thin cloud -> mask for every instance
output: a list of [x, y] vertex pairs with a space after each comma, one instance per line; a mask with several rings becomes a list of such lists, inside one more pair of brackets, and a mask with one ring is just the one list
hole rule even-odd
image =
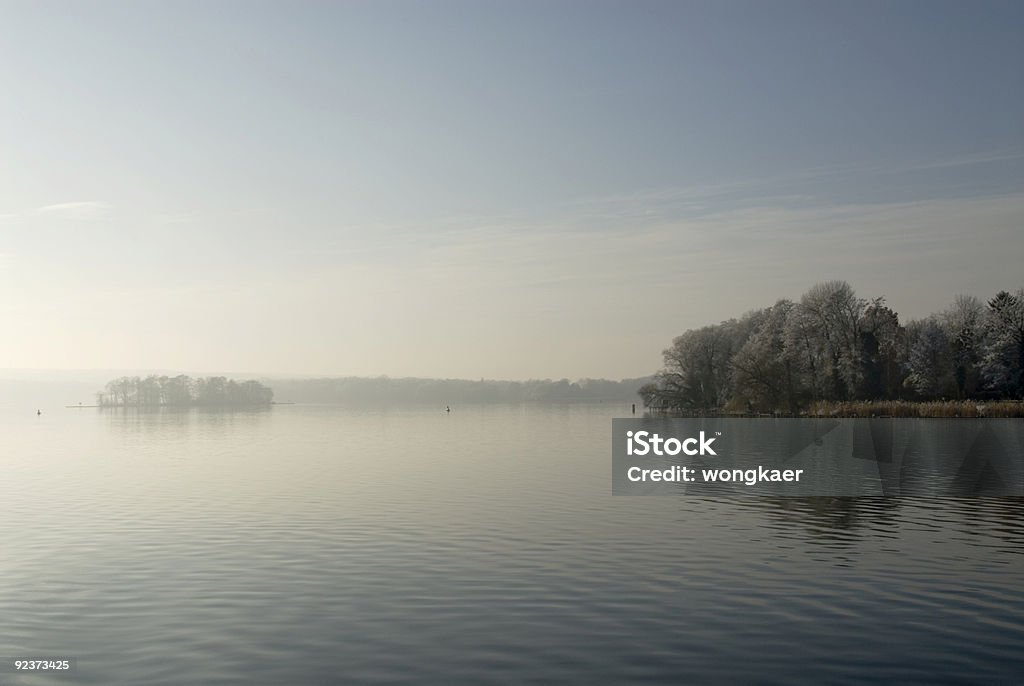
[[36, 213], [92, 213], [106, 210], [111, 207], [108, 203], [100, 201], [74, 201], [54, 204], [43, 206], [36, 209]]
[[[864, 164], [825, 165], [792, 172], [680, 187], [641, 189], [631, 192], [578, 198], [567, 201], [564, 206], [581, 213], [584, 219], [622, 219], [646, 216], [697, 216], [715, 213], [736, 205], [778, 203], [783, 200], [810, 205], [817, 200], [826, 205], [836, 205], [835, 198], [807, 194], [807, 182], [846, 183], [848, 187], [857, 188], [856, 180], [898, 174], [910, 174], [938, 169], [996, 164], [1024, 159], [1024, 152], [1017, 150], [1003, 150], [914, 162], [887, 162]], [[945, 197], [950, 200], [960, 197], [955, 187], [947, 187]], [[893, 204], [890, 199], [883, 204]]]

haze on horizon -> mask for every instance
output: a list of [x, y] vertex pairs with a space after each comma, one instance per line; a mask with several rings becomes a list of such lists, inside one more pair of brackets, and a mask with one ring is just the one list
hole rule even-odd
[[1024, 5], [1016, 2], [700, 2], [491, 2], [487, 3], [0, 2], [0, 297], [0, 368], [233, 370], [270, 374], [488, 378], [635, 377], [652, 373], [674, 335], [800, 294], [817, 281], [845, 278], [865, 297], [883, 296], [905, 318], [940, 310], [960, 292], [985, 297], [1020, 286], [1024, 269]]

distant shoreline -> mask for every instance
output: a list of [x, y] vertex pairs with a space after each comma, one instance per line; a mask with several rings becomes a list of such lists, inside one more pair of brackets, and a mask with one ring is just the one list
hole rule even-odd
[[100, 405], [94, 404], [86, 405], [82, 404], [64, 405], [65, 409], [85, 409], [89, 408], [96, 409], [182, 409], [205, 408], [215, 409], [228, 408], [233, 409], [267, 407], [278, 405], [293, 405], [297, 403], [285, 401], [281, 402], [274, 401], [269, 403], [199, 404], [142, 404], [114, 405], [106, 404]]

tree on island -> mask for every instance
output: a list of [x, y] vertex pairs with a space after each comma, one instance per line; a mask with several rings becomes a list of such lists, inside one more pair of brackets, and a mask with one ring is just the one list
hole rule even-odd
[[173, 377], [151, 375], [146, 377], [120, 377], [107, 383], [104, 391], [97, 393], [97, 405], [105, 407], [202, 406], [243, 406], [268, 405], [273, 402], [273, 390], [256, 381], [249, 380], [240, 382], [224, 377], [209, 377], [193, 379], [183, 374]]
[[771, 307], [747, 313], [742, 317], [682, 333], [664, 353], [664, 369], [638, 391], [647, 407], [682, 412], [730, 411], [795, 413], [817, 402], [959, 399], [1024, 399], [1024, 288], [1013, 293], [1002, 291], [984, 305], [975, 297], [960, 295], [946, 311], [904, 324], [882, 298], [863, 299], [844, 281], [831, 281], [815, 285], [797, 301], [781, 300]]

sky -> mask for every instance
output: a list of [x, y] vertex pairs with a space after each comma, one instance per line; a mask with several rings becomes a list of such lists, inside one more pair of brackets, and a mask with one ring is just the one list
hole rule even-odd
[[864, 297], [882, 296], [905, 318], [926, 316], [967, 292], [983, 298], [1024, 285], [1024, 4], [1018, 2], [590, 2], [483, 0], [472, 2], [0, 2], [0, 266], [0, 369], [146, 369], [298, 375], [374, 375], [520, 379], [642, 376], [654, 372], [674, 335], [800, 295], [819, 280], [846, 279]]

